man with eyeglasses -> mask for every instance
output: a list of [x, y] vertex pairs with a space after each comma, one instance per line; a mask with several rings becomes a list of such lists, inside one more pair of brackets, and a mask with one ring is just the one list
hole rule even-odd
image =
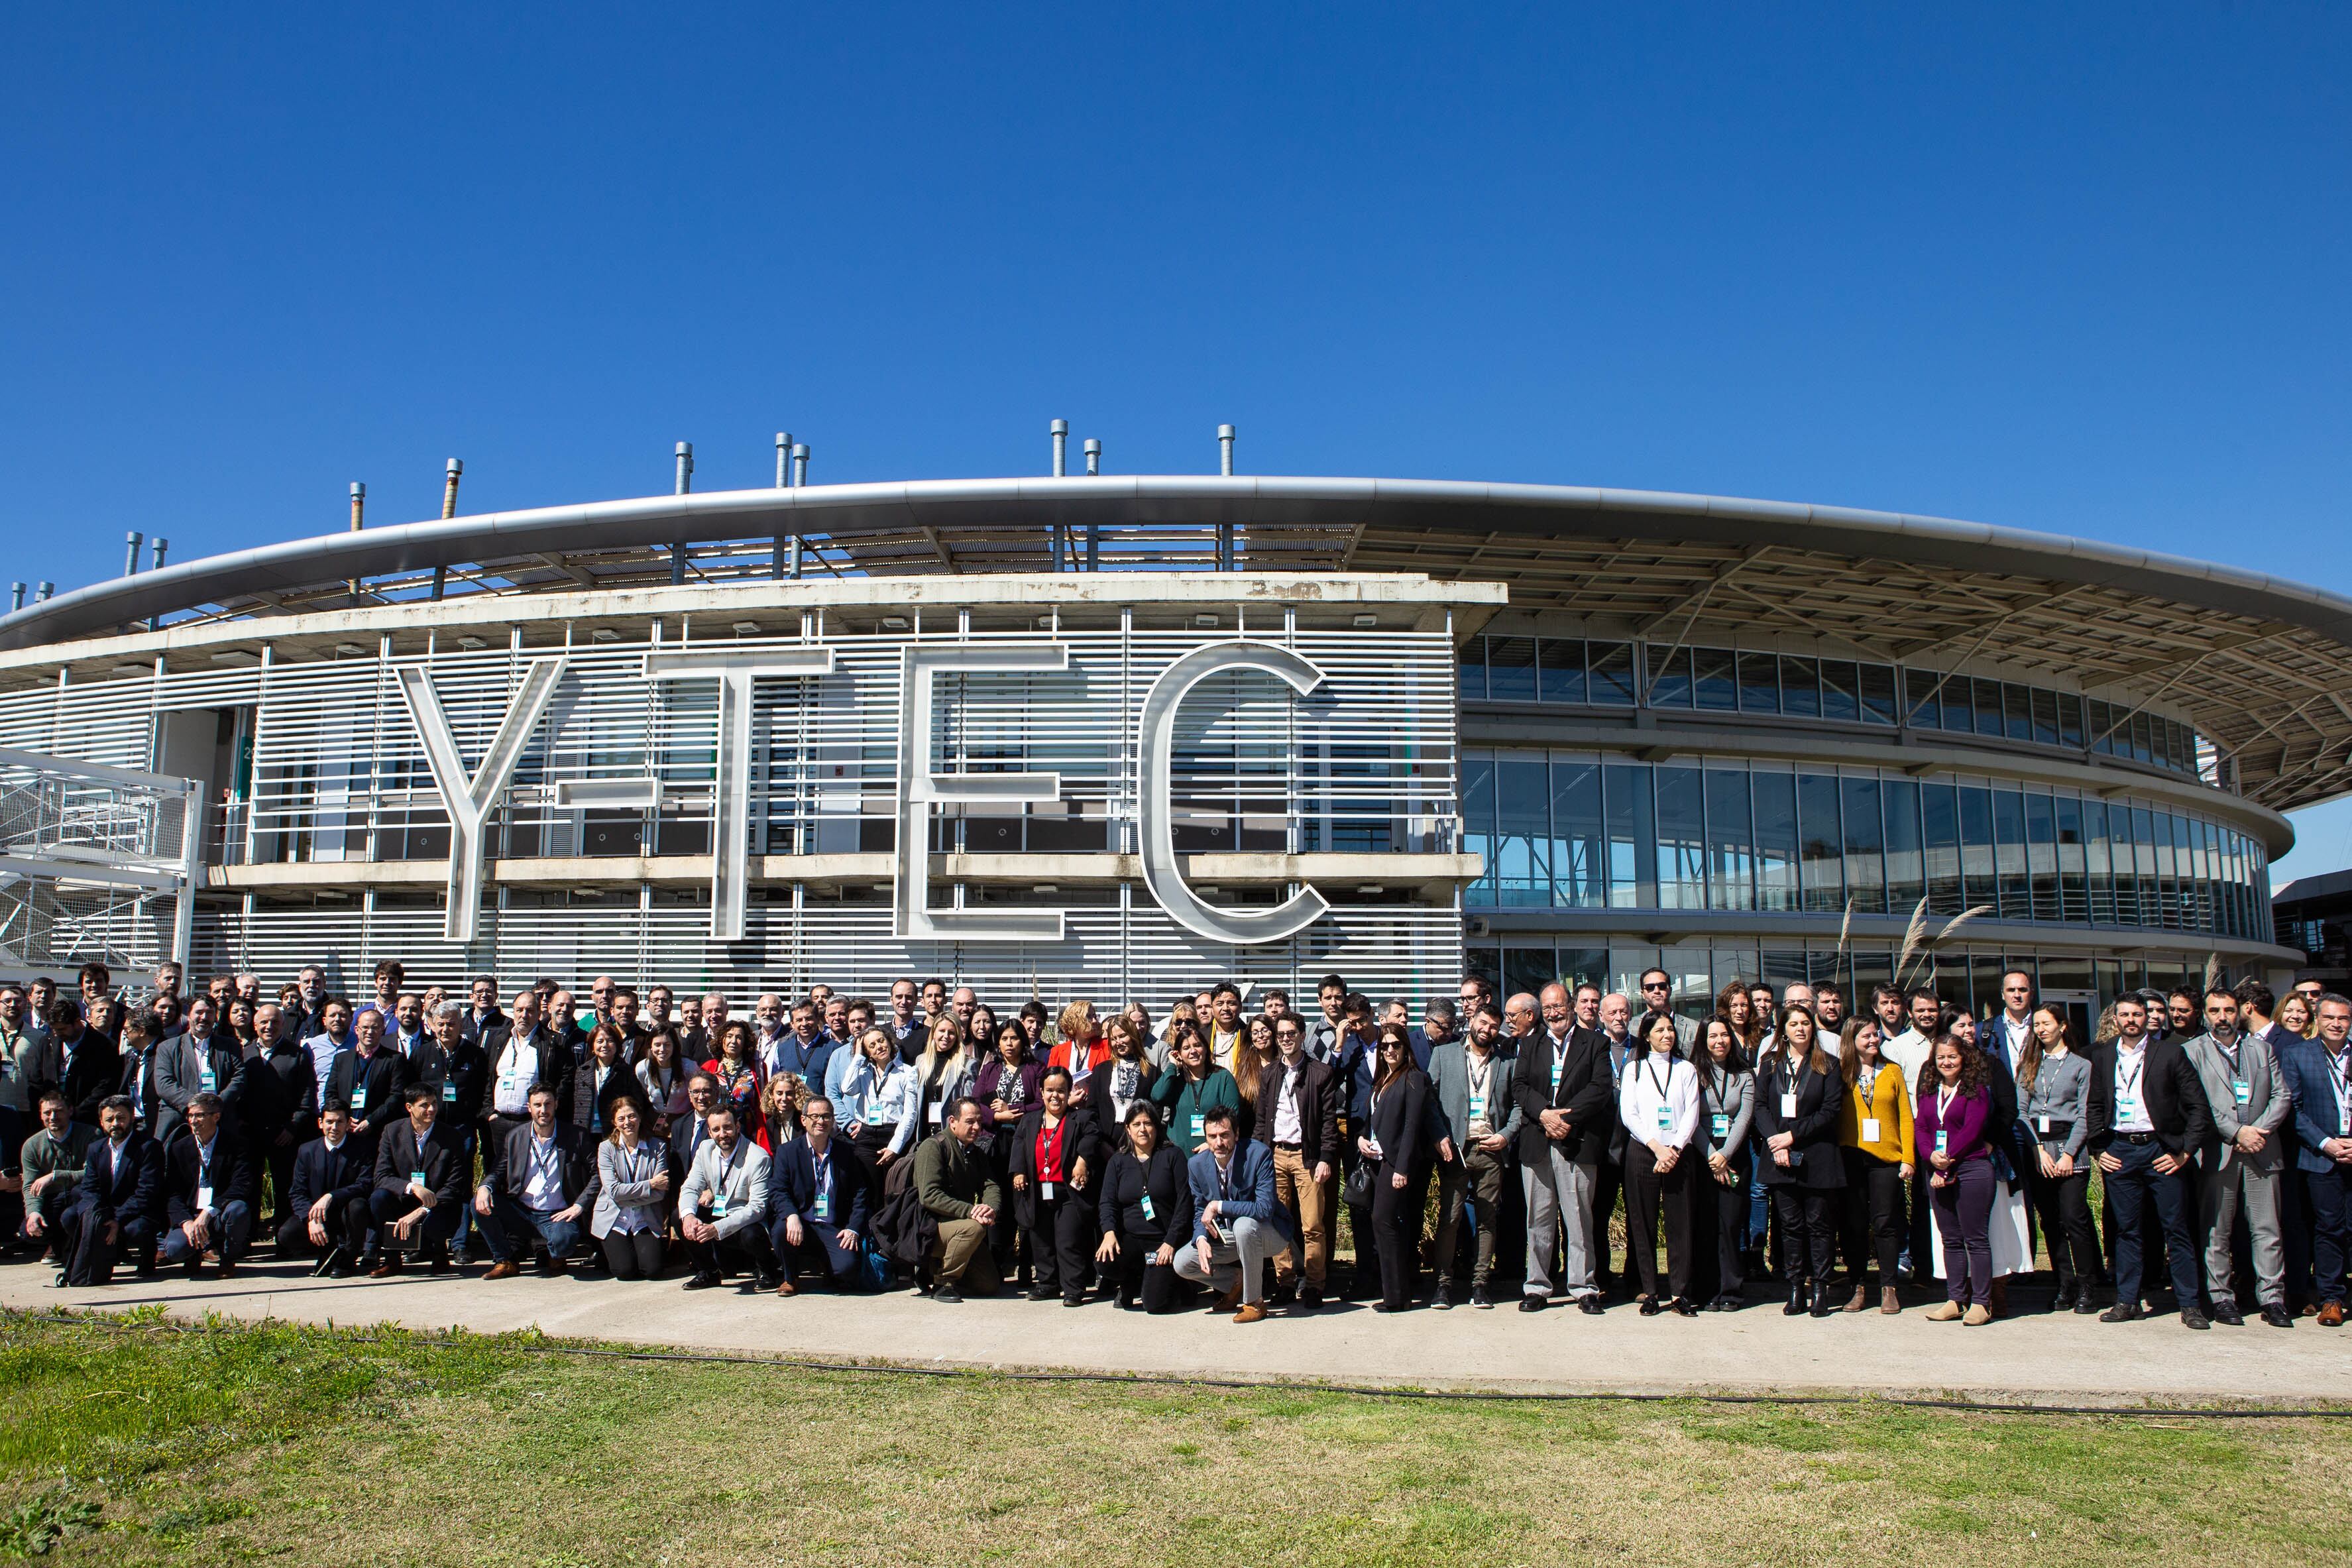
[[2347, 1270], [2352, 1268], [2352, 997], [2324, 991], [2315, 1005], [2318, 1038], [2292, 1040], [2280, 1057], [2283, 1076], [2293, 1100], [2296, 1142], [2295, 1162], [2304, 1185], [2313, 1228], [2314, 1287], [2319, 1300], [2318, 1324], [2325, 1327], [2340, 1327], [2346, 1320]]
[[[1255, 1089], [1255, 1103], [1273, 1110], [1256, 1118], [1256, 1138], [1267, 1145], [1274, 1167], [1275, 1200], [1291, 1215], [1296, 1244], [1276, 1256], [1275, 1301], [1278, 1306], [1296, 1300], [1303, 1311], [1319, 1308], [1327, 1283], [1329, 1237], [1328, 1217], [1333, 1212], [1333, 1183], [1338, 1163], [1339, 1086], [1330, 1067], [1307, 1054], [1303, 1023], [1286, 1014], [1274, 1026], [1279, 1058], [1265, 1067]], [[1297, 1285], [1302, 1270], [1306, 1284]]]

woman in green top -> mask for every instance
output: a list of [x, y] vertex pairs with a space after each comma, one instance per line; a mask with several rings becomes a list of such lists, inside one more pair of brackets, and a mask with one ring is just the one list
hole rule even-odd
[[1160, 1076], [1153, 1086], [1152, 1099], [1167, 1111], [1169, 1141], [1188, 1157], [1203, 1146], [1205, 1115], [1211, 1108], [1223, 1105], [1239, 1116], [1241, 1106], [1238, 1087], [1231, 1073], [1210, 1063], [1210, 1044], [1195, 1024], [1184, 1023], [1172, 1048], [1171, 1070]]

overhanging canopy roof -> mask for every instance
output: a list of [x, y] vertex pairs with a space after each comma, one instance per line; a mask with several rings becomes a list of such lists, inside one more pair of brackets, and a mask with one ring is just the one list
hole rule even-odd
[[524, 593], [667, 583], [679, 550], [689, 582], [764, 577], [777, 568], [782, 539], [802, 539], [808, 575], [1039, 572], [1091, 563], [1102, 570], [1208, 570], [1229, 527], [1242, 572], [1396, 571], [1507, 583], [1516, 608], [1580, 610], [1648, 636], [1695, 640], [1768, 624], [1890, 661], [1950, 666], [1979, 655], [2124, 691], [2182, 713], [2235, 757], [2243, 792], [2276, 810], [2308, 805], [2352, 786], [2352, 601], [2296, 582], [2105, 543], [1929, 517], [1704, 496], [1584, 488], [1344, 479], [1169, 476], [923, 481], [663, 496], [415, 523], [262, 546], [94, 584], [0, 618], [0, 649], [52, 645], [148, 620], [251, 616], [311, 609], [369, 604], [458, 593]]

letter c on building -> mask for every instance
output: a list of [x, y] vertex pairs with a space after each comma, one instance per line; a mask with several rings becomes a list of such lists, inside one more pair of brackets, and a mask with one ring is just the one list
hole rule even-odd
[[1271, 644], [1239, 640], [1202, 647], [1176, 660], [1159, 675], [1143, 702], [1139, 738], [1142, 787], [1139, 823], [1144, 881], [1155, 900], [1177, 922], [1200, 935], [1236, 944], [1258, 944], [1282, 940], [1307, 927], [1328, 911], [1328, 904], [1310, 884], [1274, 909], [1247, 911], [1219, 910], [1198, 898], [1183, 881], [1173, 844], [1171, 772], [1174, 722], [1184, 698], [1202, 679], [1225, 670], [1248, 669], [1270, 675], [1288, 684], [1300, 697], [1311, 693], [1325, 679], [1314, 664], [1287, 649]]

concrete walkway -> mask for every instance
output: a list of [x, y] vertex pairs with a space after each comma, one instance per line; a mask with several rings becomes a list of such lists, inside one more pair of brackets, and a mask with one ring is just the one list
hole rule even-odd
[[676, 1279], [649, 1282], [525, 1275], [496, 1283], [414, 1271], [386, 1281], [311, 1279], [303, 1265], [250, 1264], [232, 1280], [120, 1277], [107, 1289], [57, 1289], [43, 1265], [0, 1264], [0, 1305], [28, 1310], [162, 1304], [173, 1314], [501, 1331], [536, 1328], [549, 1334], [778, 1356], [977, 1368], [1055, 1369], [1446, 1389], [1639, 1394], [1833, 1393], [1965, 1397], [2003, 1402], [2088, 1405], [2352, 1402], [2352, 1330], [2322, 1330], [2307, 1318], [2285, 1331], [2261, 1325], [2193, 1332], [2173, 1317], [2111, 1326], [2091, 1317], [2032, 1311], [1980, 1329], [1928, 1322], [1917, 1306], [1891, 1320], [1877, 1313], [1786, 1319], [1773, 1302], [1733, 1313], [1643, 1318], [1628, 1303], [1595, 1319], [1561, 1306], [1530, 1315], [1513, 1308], [1378, 1314], [1360, 1303], [1244, 1326], [1198, 1310], [1155, 1319], [1100, 1303], [1075, 1309], [1003, 1297], [943, 1306], [900, 1289], [882, 1297], [844, 1298], [809, 1289], [791, 1300], [725, 1289], [687, 1293]]

